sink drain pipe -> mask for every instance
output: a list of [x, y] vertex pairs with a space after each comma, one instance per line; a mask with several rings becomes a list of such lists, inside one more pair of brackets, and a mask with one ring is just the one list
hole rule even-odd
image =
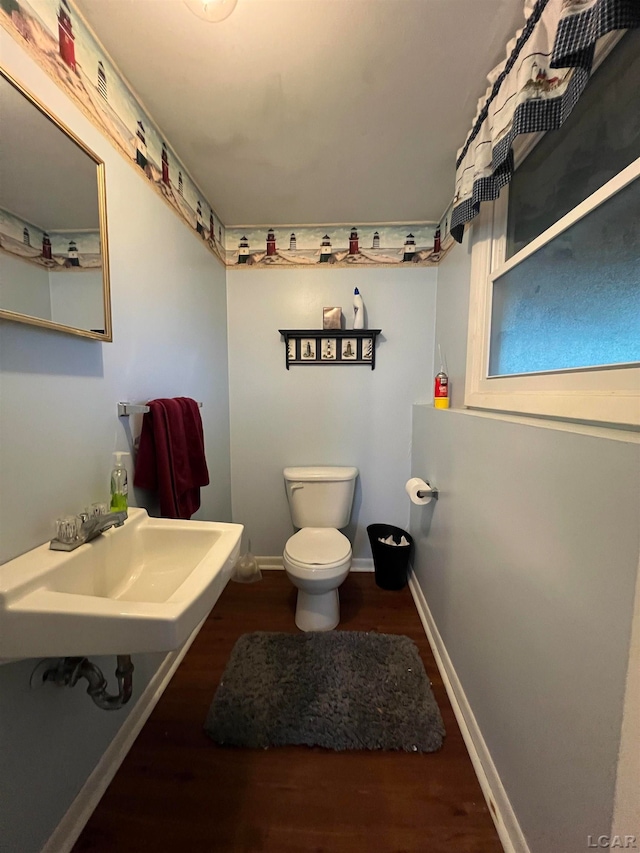
[[32, 674], [31, 683], [35, 687], [47, 682], [53, 683], [59, 686], [74, 687], [82, 677], [88, 681], [87, 692], [97, 706], [104, 710], [118, 710], [130, 700], [133, 688], [133, 674], [134, 668], [130, 655], [118, 655], [116, 673], [118, 685], [118, 694], [108, 694], [106, 680], [101, 670], [87, 658], [77, 657], [68, 657], [41, 661]]

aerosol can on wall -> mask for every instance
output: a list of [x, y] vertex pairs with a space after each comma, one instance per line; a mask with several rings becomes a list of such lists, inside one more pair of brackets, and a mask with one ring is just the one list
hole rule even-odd
[[447, 375], [440, 345], [438, 347], [441, 364], [439, 373], [435, 376], [434, 391], [434, 407], [444, 409], [449, 408], [449, 380]]

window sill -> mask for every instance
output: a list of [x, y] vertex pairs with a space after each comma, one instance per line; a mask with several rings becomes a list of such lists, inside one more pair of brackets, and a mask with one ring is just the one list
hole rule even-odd
[[573, 433], [634, 444], [640, 444], [640, 430], [630, 429], [626, 426], [606, 426], [574, 421], [557, 420], [543, 417], [533, 417], [489, 410], [484, 410], [461, 407], [451, 407], [447, 409], [436, 409], [432, 403], [414, 403], [415, 407], [429, 408], [446, 415], [447, 413], [507, 422], [533, 427]]

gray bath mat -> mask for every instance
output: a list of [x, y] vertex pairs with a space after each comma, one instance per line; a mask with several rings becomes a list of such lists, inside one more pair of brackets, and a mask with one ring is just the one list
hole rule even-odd
[[217, 743], [236, 746], [261, 747], [302, 744], [338, 750], [353, 749], [375, 749], [431, 752], [440, 748], [444, 734], [443, 722], [415, 644], [406, 636], [372, 633], [331, 631], [296, 634], [260, 632], [242, 635], [235, 645], [208, 713], [204, 731]]

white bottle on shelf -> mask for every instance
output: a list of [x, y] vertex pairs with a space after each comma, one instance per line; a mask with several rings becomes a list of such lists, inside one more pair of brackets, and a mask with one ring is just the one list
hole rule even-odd
[[353, 304], [354, 316], [352, 329], [364, 329], [364, 306], [362, 297], [359, 292], [357, 286], [354, 291]]

